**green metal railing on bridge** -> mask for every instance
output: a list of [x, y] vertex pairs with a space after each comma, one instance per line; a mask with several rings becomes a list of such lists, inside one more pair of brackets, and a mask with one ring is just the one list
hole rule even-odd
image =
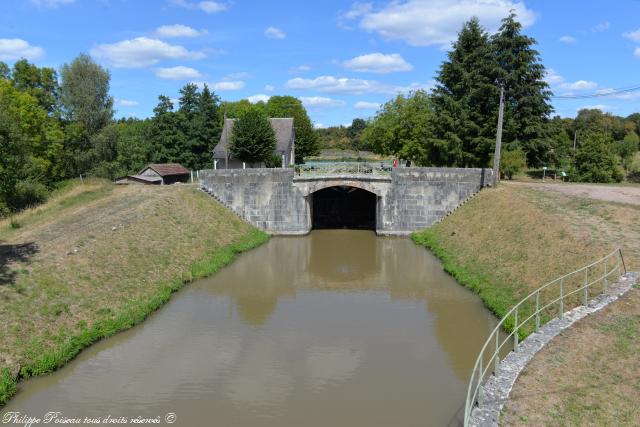
[[551, 281], [528, 295], [506, 313], [490, 334], [479, 353], [471, 374], [464, 410], [464, 427], [469, 425], [471, 414], [475, 406], [482, 403], [482, 388], [486, 378], [496, 374], [501, 359], [512, 351], [518, 351], [520, 341], [533, 332], [537, 332], [543, 324], [556, 317], [562, 318], [566, 312], [580, 305], [586, 306], [591, 298], [598, 294], [607, 292], [609, 284], [618, 280], [623, 272], [627, 272], [621, 250], [617, 249], [593, 263]]
[[301, 176], [331, 176], [354, 175], [390, 176], [393, 168], [391, 163], [384, 162], [312, 162], [296, 166], [296, 175]]

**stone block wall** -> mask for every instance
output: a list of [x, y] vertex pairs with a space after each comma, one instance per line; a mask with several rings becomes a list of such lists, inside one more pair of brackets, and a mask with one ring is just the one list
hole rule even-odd
[[444, 168], [398, 168], [392, 172], [391, 179], [362, 176], [295, 178], [293, 169], [233, 169], [200, 171], [200, 187], [251, 224], [273, 234], [305, 234], [311, 230], [310, 205], [313, 191], [332, 185], [345, 185], [358, 187], [377, 194], [377, 233], [386, 235], [405, 234], [428, 227], [443, 218], [467, 199], [492, 182], [492, 171], [488, 169]]
[[243, 169], [208, 170], [200, 172], [200, 183], [202, 189], [206, 191], [245, 220], [257, 227], [274, 234], [306, 234], [310, 229], [307, 202], [293, 186], [293, 177], [294, 171], [290, 169]]

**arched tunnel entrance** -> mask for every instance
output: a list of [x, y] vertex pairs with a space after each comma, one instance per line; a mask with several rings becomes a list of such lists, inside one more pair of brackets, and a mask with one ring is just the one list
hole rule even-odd
[[338, 228], [361, 229], [376, 230], [376, 214], [377, 196], [373, 193], [359, 188], [348, 186], [335, 186], [316, 191], [312, 195], [312, 229], [333, 229]]

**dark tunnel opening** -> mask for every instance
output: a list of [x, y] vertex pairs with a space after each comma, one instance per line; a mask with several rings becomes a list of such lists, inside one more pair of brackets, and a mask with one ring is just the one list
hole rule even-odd
[[377, 198], [375, 194], [368, 191], [353, 187], [345, 186], [337, 186], [323, 189], [315, 192], [312, 196], [312, 219], [313, 229], [334, 229], [338, 228], [359, 229], [365, 229], [376, 230], [376, 208]]

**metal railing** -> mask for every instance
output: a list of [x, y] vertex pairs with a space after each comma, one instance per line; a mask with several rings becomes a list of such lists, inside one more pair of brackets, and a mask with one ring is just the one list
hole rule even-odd
[[362, 175], [391, 176], [392, 165], [381, 162], [315, 162], [317, 163], [307, 164], [296, 166], [296, 175], [303, 176], [352, 175]]
[[518, 351], [519, 342], [533, 332], [537, 332], [542, 325], [556, 317], [562, 318], [566, 312], [580, 305], [586, 306], [590, 298], [608, 290], [609, 283], [617, 281], [626, 268], [621, 250], [617, 249], [593, 263], [551, 281], [528, 295], [505, 314], [490, 334], [479, 353], [472, 371], [465, 404], [464, 427], [468, 426], [473, 408], [483, 401], [483, 384], [488, 374], [495, 375], [501, 359], [512, 351]]

